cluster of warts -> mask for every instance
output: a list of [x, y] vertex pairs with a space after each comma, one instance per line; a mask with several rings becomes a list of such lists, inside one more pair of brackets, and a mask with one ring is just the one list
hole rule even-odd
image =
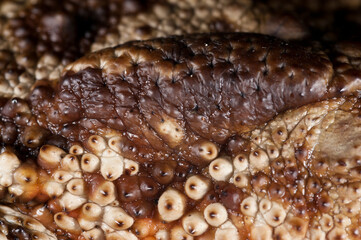
[[[0, 229], [3, 236], [9, 233], [8, 225], [18, 225], [27, 230], [30, 235], [39, 239], [111, 239], [246, 239], [360, 239], [359, 221], [361, 189], [360, 161], [361, 153], [358, 141], [354, 141], [347, 154], [341, 158], [331, 151], [325, 156], [323, 150], [327, 144], [333, 144], [333, 135], [328, 135], [327, 130], [359, 113], [359, 103], [356, 98], [330, 100], [286, 112], [245, 137], [250, 146], [247, 150], [241, 149], [234, 156], [226, 155], [208, 143], [199, 150], [209, 152], [208, 167], [191, 172], [185, 172], [185, 182], [175, 182], [175, 170], [170, 162], [168, 167], [156, 167], [161, 173], [150, 173], [157, 183], [159, 194], [151, 216], [139, 217], [125, 208], [128, 200], [139, 194], [135, 187], [118, 187], [133, 183], [119, 183], [123, 177], [141, 177], [147, 169], [145, 165], [123, 157], [117, 143], [122, 137], [120, 133], [111, 131], [89, 137], [83, 146], [79, 144], [72, 145], [68, 153], [55, 146], [45, 144], [41, 147], [36, 161], [22, 161], [9, 149], [4, 149], [0, 156], [1, 168], [0, 180], [2, 201], [6, 205], [17, 206], [20, 213], [3, 206], [0, 211], [4, 223]], [[359, 129], [350, 124], [355, 131], [355, 138], [359, 137]], [[344, 133], [351, 136], [350, 129], [346, 128]], [[25, 208], [17, 203], [27, 202]], [[142, 197], [151, 196], [142, 191]], [[44, 226], [51, 231], [44, 232]]]

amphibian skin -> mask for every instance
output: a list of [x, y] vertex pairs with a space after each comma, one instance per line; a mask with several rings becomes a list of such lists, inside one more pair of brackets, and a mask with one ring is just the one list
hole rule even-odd
[[18, 157], [10, 147], [0, 154], [1, 172], [0, 178], [2, 202], [0, 209], [2, 224], [0, 236], [5, 235], [25, 239], [36, 236], [41, 239], [217, 239], [333, 239], [359, 239], [360, 225], [359, 221], [361, 192], [360, 157], [361, 136], [360, 101], [357, 97], [326, 100], [289, 110], [237, 140], [233, 140], [229, 147], [230, 154], [217, 153], [206, 167], [198, 167], [180, 159], [154, 160], [139, 162], [125, 157], [115, 144], [122, 136], [115, 132], [104, 135], [92, 135], [85, 144], [73, 144], [67, 152], [54, 145], [43, 145], [35, 160]]
[[239, 33], [224, 34], [198, 34], [132, 42], [90, 54], [67, 66], [56, 88], [45, 84], [36, 85], [28, 101], [17, 99], [0, 99], [2, 141], [5, 147], [0, 155], [0, 179], [2, 202], [0, 213], [2, 217], [1, 234], [22, 239], [32, 238], [53, 239], [218, 239], [360, 239], [360, 225], [359, 221], [361, 192], [360, 160], [361, 130], [359, 89], [361, 72], [358, 63], [358, 45], [340, 44], [326, 51], [263, 35]]

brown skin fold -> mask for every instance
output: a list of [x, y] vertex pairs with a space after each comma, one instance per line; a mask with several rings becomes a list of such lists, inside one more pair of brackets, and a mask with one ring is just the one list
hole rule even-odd
[[[150, 159], [162, 159], [179, 151], [181, 157], [196, 164], [204, 164], [196, 145], [211, 141], [220, 147], [235, 137], [267, 122], [281, 112], [310, 103], [337, 96], [353, 94], [359, 89], [359, 82], [347, 77], [338, 68], [336, 73], [330, 59], [326, 54], [318, 50], [264, 35], [240, 33], [229, 34], [192, 35], [133, 42], [96, 52], [80, 59], [66, 68], [60, 83], [54, 92], [42, 86], [35, 89], [30, 98], [33, 113], [37, 115], [40, 125], [71, 140], [80, 141], [97, 128], [108, 127], [122, 132], [124, 137], [118, 146], [127, 157], [143, 161]], [[351, 74], [359, 74], [360, 70], [356, 69]]]

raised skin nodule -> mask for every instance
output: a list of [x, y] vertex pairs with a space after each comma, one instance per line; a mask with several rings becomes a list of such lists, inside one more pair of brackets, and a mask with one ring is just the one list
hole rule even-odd
[[[201, 151], [208, 142], [214, 143], [218, 148], [225, 144], [233, 137], [249, 131], [270, 120], [280, 112], [324, 99], [341, 95], [342, 84], [336, 82], [331, 61], [325, 53], [267, 36], [254, 34], [233, 33], [227, 34], [177, 36], [146, 41], [136, 41], [90, 54], [68, 66], [57, 89], [52, 93], [45, 87], [37, 87], [30, 97], [34, 113], [38, 115], [40, 124], [71, 140], [82, 140], [82, 136], [97, 129], [107, 127], [121, 131], [125, 137], [118, 145], [126, 157], [143, 161], [151, 159], [163, 159], [178, 151], [181, 157], [197, 164], [201, 164], [205, 161]], [[210, 149], [210, 156], [216, 148]]]

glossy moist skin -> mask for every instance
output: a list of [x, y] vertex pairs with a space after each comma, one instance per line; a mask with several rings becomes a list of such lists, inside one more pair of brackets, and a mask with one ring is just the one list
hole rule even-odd
[[[53, 93], [46, 87], [36, 88], [30, 98], [34, 112], [38, 117], [38, 122], [44, 127], [73, 141], [84, 141], [89, 135], [107, 127], [120, 131], [123, 136], [118, 146], [126, 157], [142, 161], [153, 159], [182, 158], [199, 165], [207, 164], [210, 160], [206, 154], [209, 145], [210, 156], [224, 146], [232, 139], [265, 123], [285, 110], [339, 95], [346, 95], [359, 89], [359, 82], [337, 68], [338, 73], [334, 73], [330, 59], [322, 52], [263, 35], [249, 34], [222, 34], [204, 35], [200, 34], [151, 40], [130, 43], [91, 54], [67, 66], [59, 86]], [[355, 69], [352, 73], [357, 75], [360, 71]]]

